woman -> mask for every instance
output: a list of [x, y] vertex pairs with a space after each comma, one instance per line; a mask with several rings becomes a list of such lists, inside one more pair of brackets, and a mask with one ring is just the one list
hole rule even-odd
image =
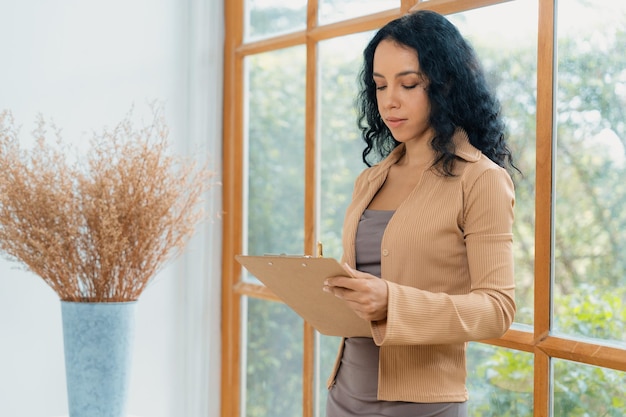
[[359, 98], [359, 122], [366, 145], [362, 158], [369, 167], [356, 179], [352, 201], [347, 210], [343, 232], [343, 262], [349, 277], [333, 277], [326, 280], [324, 289], [345, 301], [362, 318], [369, 321], [373, 338], [344, 338], [330, 382], [326, 417], [375, 416], [466, 416], [468, 395], [466, 387], [466, 341], [500, 337], [511, 325], [515, 313], [512, 244], [514, 189], [508, 170], [515, 170], [505, 136], [498, 101], [489, 90], [473, 49], [448, 20], [432, 11], [419, 11], [390, 22], [375, 35], [365, 50]]

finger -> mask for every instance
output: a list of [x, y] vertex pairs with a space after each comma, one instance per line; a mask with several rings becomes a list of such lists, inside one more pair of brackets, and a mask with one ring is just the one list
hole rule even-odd
[[357, 271], [352, 268], [346, 263], [345, 263], [342, 265], [344, 270], [346, 270], [346, 271], [350, 277], [355, 277]]
[[378, 279], [378, 277], [368, 273], [360, 271], [351, 267], [346, 263], [345, 262], [342, 266], [348, 273], [352, 278], [376, 279]]
[[351, 290], [357, 290], [359, 282], [355, 278], [339, 277], [335, 277], [333, 278], [329, 278], [324, 281], [324, 285], [329, 287], [338, 288], [343, 288]]
[[322, 289], [324, 291], [329, 293], [340, 299], [346, 299], [346, 295], [354, 291], [352, 290], [344, 287], [331, 285], [324, 285]]

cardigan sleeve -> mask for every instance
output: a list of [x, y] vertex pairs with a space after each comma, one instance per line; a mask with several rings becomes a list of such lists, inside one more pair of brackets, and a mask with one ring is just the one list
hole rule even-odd
[[[499, 337], [508, 329], [513, 321], [516, 308], [514, 298], [514, 270], [513, 266], [512, 229], [514, 214], [514, 187], [509, 175], [505, 170], [498, 167], [485, 170], [470, 184], [466, 184], [463, 199], [463, 237], [466, 249], [466, 265], [470, 282], [469, 292], [465, 294], [450, 294], [443, 292], [431, 292], [410, 286], [388, 281], [388, 314], [385, 320], [371, 323], [372, 332], [376, 345], [438, 344], [457, 343]], [[430, 277], [430, 279], [451, 279], [448, 277]], [[411, 273], [429, 273], [425, 270]]]

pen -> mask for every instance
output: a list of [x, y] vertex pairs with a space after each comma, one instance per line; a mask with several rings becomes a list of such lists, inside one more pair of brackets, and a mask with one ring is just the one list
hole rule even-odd
[[317, 243], [317, 251], [316, 256], [319, 257], [323, 257], [323, 247], [321, 242], [319, 240]]

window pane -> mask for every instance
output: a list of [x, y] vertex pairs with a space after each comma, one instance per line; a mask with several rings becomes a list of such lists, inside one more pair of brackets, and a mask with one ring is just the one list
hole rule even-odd
[[328, 391], [326, 383], [332, 371], [335, 359], [342, 339], [338, 337], [327, 336], [317, 333], [318, 346], [316, 352], [317, 375], [318, 373], [317, 384], [318, 388], [316, 402], [316, 415], [321, 416], [325, 415], [327, 397]]
[[554, 328], [556, 332], [595, 338], [607, 341], [626, 341], [626, 309], [624, 303], [626, 296], [626, 193], [626, 155], [625, 151], [626, 127], [623, 110], [626, 106], [626, 57], [623, 52], [626, 48], [626, 3], [618, 0], [603, 1], [601, 5], [580, 0], [558, 3], [558, 51], [556, 185], [555, 228]]
[[533, 417], [533, 355], [527, 352], [517, 351], [479, 343], [470, 343], [468, 347], [468, 379], [467, 384], [470, 397], [469, 406], [469, 414], [473, 417]]
[[324, 247], [325, 256], [340, 258], [342, 251], [341, 235], [345, 211], [351, 199], [354, 182], [357, 176], [366, 166], [362, 161], [361, 156], [365, 143], [360, 137], [354, 105], [355, 99], [358, 92], [357, 77], [362, 60], [362, 51], [371, 37], [372, 33], [363, 33], [320, 42], [318, 68], [319, 74], [319, 117], [318, 124], [320, 155], [320, 208], [319, 235]]
[[247, 246], [244, 250], [253, 255], [276, 253], [303, 254], [304, 207], [304, 120], [305, 50], [301, 46], [247, 57], [246, 63], [248, 80], [246, 110], [248, 116], [247, 131], [247, 158], [246, 217], [247, 222], [244, 239]]
[[339, 21], [367, 15], [382, 11], [400, 7], [401, 0], [319, 0], [319, 11], [318, 20], [320, 25], [332, 23]]
[[245, 417], [289, 417], [302, 415], [302, 377], [303, 355], [302, 339], [303, 335], [303, 321], [285, 304], [245, 297], [242, 302], [247, 303], [247, 319], [246, 334], [243, 345], [246, 353], [243, 366], [246, 371], [243, 385], [246, 391], [243, 396], [245, 400]]
[[306, 15], [307, 9], [306, 4], [307, 0], [246, 0], [245, 4], [246, 8], [245, 13], [244, 41], [248, 42], [281, 34], [306, 29]]
[[508, 130], [510, 142], [514, 155], [514, 162], [524, 175], [515, 177], [516, 195], [514, 232], [514, 246], [516, 285], [516, 301], [518, 308], [515, 320], [521, 324], [533, 324], [534, 284], [535, 181], [536, 93], [537, 61], [537, 1], [522, 0], [474, 10], [450, 16], [450, 20], [454, 22], [462, 33], [471, 41], [501, 102]]
[[[351, 198], [354, 181], [359, 173], [366, 167], [360, 158], [365, 144], [361, 139], [357, 124], [354, 102], [357, 92], [357, 77], [362, 60], [362, 51], [373, 34], [369, 32], [319, 42], [318, 66], [319, 80], [318, 84], [319, 108], [318, 132], [320, 177], [319, 197], [320, 205], [318, 212], [320, 216], [318, 235], [324, 246], [324, 256], [340, 259], [342, 252], [341, 235], [345, 211]], [[324, 416], [327, 393], [326, 381], [332, 369], [339, 344], [340, 338], [319, 335], [319, 348], [317, 352], [317, 365], [319, 372], [317, 405], [321, 415]]]
[[626, 415], [626, 373], [618, 371], [561, 360], [553, 360], [554, 372], [554, 409], [553, 416], [558, 417], [586, 417], [590, 416], [619, 417]]

